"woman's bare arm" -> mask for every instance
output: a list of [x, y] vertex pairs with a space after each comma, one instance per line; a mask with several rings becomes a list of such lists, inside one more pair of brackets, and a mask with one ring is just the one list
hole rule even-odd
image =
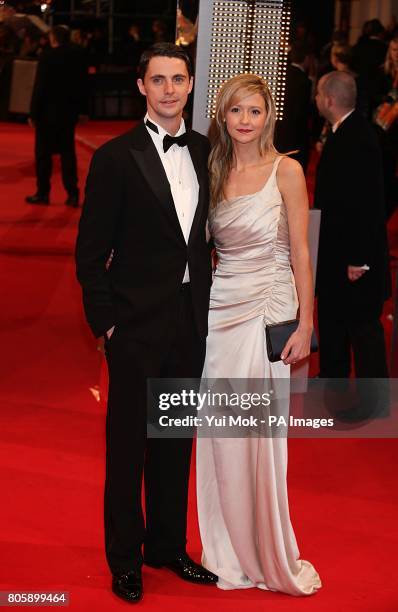
[[310, 344], [313, 325], [313, 282], [308, 243], [308, 232], [309, 210], [307, 190], [304, 174], [300, 164], [291, 158], [285, 157], [279, 164], [277, 175], [278, 186], [287, 210], [291, 256], [292, 266], [299, 300], [300, 316], [300, 322], [297, 330], [289, 339], [282, 353], [284, 364], [294, 363], [308, 356], [310, 352]]

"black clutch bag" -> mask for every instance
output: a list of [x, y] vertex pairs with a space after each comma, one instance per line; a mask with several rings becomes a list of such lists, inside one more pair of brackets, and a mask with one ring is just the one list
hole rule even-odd
[[[275, 362], [281, 360], [281, 353], [288, 339], [297, 328], [299, 323], [298, 319], [292, 320], [274, 324], [266, 325], [265, 328], [267, 351], [268, 357], [270, 362]], [[313, 331], [311, 339], [311, 345], [310, 349], [312, 353], [318, 351], [318, 341], [315, 332]]]

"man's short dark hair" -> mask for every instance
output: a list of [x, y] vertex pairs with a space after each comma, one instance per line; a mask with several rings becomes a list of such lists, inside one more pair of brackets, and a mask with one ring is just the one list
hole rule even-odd
[[379, 19], [371, 19], [368, 23], [368, 36], [377, 36], [382, 34], [386, 31]]
[[64, 25], [55, 25], [51, 30], [51, 32], [54, 37], [56, 41], [59, 45], [64, 45], [69, 43], [70, 41], [70, 30], [68, 26]]
[[143, 81], [150, 61], [154, 57], [167, 57], [180, 59], [184, 61], [190, 78], [193, 73], [191, 61], [187, 53], [179, 46], [172, 43], [163, 42], [161, 43], [156, 43], [142, 53], [138, 67], [138, 75]]
[[332, 45], [332, 52], [338, 61], [345, 65], [351, 67], [352, 61], [353, 60], [351, 47], [347, 45]]
[[305, 59], [308, 54], [308, 49], [306, 45], [302, 43], [292, 43], [289, 55], [290, 57], [290, 61], [293, 63], [300, 64], [304, 63]]

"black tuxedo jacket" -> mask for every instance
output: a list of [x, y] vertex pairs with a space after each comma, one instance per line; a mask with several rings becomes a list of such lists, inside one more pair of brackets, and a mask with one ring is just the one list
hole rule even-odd
[[[186, 243], [179, 223], [170, 188], [162, 163], [145, 125], [142, 121], [137, 127], [100, 147], [93, 156], [86, 185], [85, 201], [80, 222], [76, 253], [78, 279], [82, 286], [85, 311], [88, 322], [96, 336], [102, 335], [114, 325], [126, 328], [134, 338], [151, 343], [163, 343], [171, 336], [178, 317], [179, 295], [186, 265], [188, 261], [195, 322], [200, 336], [206, 337], [211, 277], [210, 256], [205, 234], [209, 198], [207, 160], [209, 152], [208, 139], [193, 130], [189, 132], [188, 147], [197, 175], [199, 186], [199, 199], [188, 242]], [[107, 270], [106, 264], [112, 251], [114, 256]]]
[[88, 114], [88, 77], [87, 62], [83, 51], [78, 45], [66, 44], [55, 48], [48, 48], [44, 50], [39, 60], [31, 101], [30, 116], [38, 125], [53, 126], [77, 121], [79, 114]]
[[[355, 110], [342, 124], [335, 133], [331, 133], [326, 142], [317, 168], [314, 206], [322, 210], [317, 277], [317, 293], [326, 297], [331, 308], [339, 308], [346, 312], [360, 315], [379, 316], [384, 302], [390, 289], [384, 205], [384, 194], [381, 155], [377, 139], [372, 126]], [[350, 282], [347, 277], [347, 265], [365, 265], [371, 268], [358, 281]]]
[[281, 152], [288, 152], [299, 148], [299, 153], [294, 156], [305, 167], [308, 160], [310, 144], [310, 136], [308, 123], [309, 119], [311, 98], [311, 82], [307, 75], [299, 68], [290, 64], [287, 69], [285, 99], [284, 106], [283, 119], [276, 122], [275, 135], [275, 146]]

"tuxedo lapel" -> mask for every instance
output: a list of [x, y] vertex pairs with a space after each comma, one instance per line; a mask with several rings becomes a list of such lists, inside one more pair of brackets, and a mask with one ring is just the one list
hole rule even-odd
[[195, 213], [190, 232], [188, 242], [190, 241], [192, 236], [194, 236], [196, 230], [200, 222], [204, 206], [205, 206], [206, 193], [207, 191], [206, 187], [208, 179], [207, 176], [207, 168], [203, 163], [203, 156], [199, 148], [190, 135], [188, 136], [188, 148], [198, 180], [199, 188], [198, 202]]
[[330, 159], [334, 157], [336, 139], [338, 134], [332, 132], [332, 130], [330, 130], [323, 148], [318, 164], [316, 172], [317, 177], [319, 178], [325, 168], [329, 170], [326, 171], [330, 172]]
[[333, 134], [331, 129], [324, 145], [318, 166], [319, 169], [327, 168], [329, 174], [331, 170], [330, 164], [335, 162], [336, 158], [338, 158], [342, 149], [345, 145], [348, 137], [348, 141], [350, 137], [349, 135], [352, 131], [352, 125], [355, 124], [357, 113], [355, 111], [345, 119]]
[[185, 241], [178, 218], [175, 207], [169, 183], [162, 163], [151, 138], [143, 122], [133, 130], [130, 151], [132, 157], [146, 180], [148, 187], [153, 193], [158, 201], [162, 210], [170, 221], [178, 236], [185, 244]]
[[321, 160], [324, 156], [327, 157], [329, 150], [333, 150], [335, 138], [336, 138], [336, 134], [334, 133], [333, 132], [331, 127], [330, 126], [330, 130], [323, 147], [321, 158]]

